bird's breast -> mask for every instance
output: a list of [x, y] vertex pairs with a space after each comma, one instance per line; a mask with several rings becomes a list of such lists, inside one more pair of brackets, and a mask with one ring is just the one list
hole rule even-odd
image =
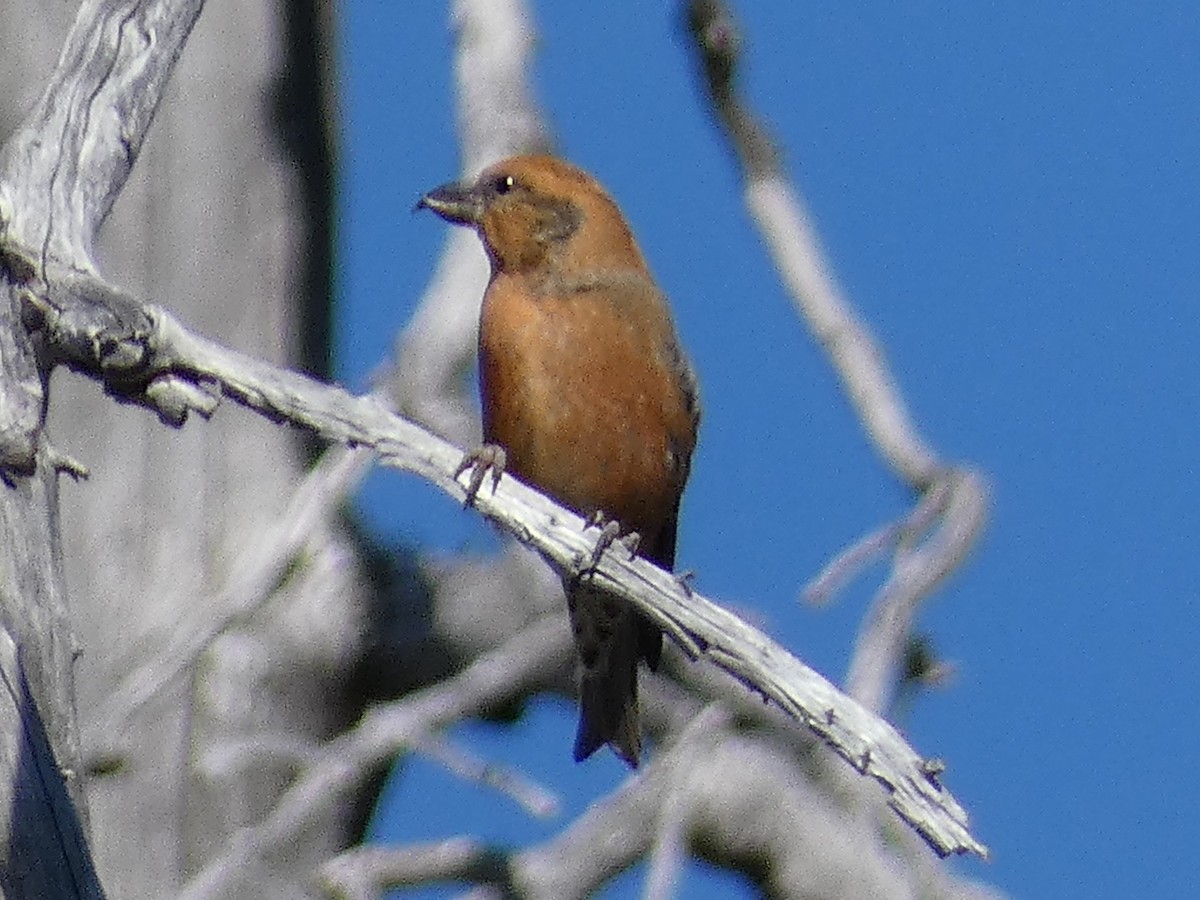
[[480, 378], [485, 441], [505, 447], [509, 471], [582, 514], [600, 510], [651, 541], [674, 515], [695, 438], [688, 397], [682, 395], [673, 332], [662, 299], [651, 283], [639, 289], [624, 283], [609, 291], [599, 288], [563, 295], [533, 292], [518, 279], [494, 278], [485, 295], [480, 325]]

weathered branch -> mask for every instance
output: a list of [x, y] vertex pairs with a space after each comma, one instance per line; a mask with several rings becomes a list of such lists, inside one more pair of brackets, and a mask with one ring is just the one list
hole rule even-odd
[[465, 896], [482, 898], [516, 896], [537, 900], [586, 897], [626, 868], [666, 843], [662, 869], [653, 855], [646, 896], [663, 896], [679, 859], [679, 843], [712, 862], [742, 872], [768, 899], [789, 900], [818, 896], [849, 896], [899, 900], [924, 892], [933, 896], [978, 900], [996, 896], [963, 880], [950, 878], [943, 868], [897, 867], [889, 837], [827, 802], [821, 789], [806, 778], [796, 777], [792, 753], [767, 741], [741, 736], [723, 726], [719, 707], [702, 712], [640, 772], [590, 808], [556, 836], [539, 845], [509, 852], [466, 838], [385, 848], [353, 849], [330, 862], [322, 871], [335, 896], [365, 900], [388, 888], [454, 879], [479, 886]]
[[34, 109], [0, 151], [0, 222], [10, 239], [39, 248], [38, 259], [90, 269], [96, 234], [130, 174], [181, 50], [203, 6], [203, 0], [89, 0], [83, 4], [65, 44], [56, 69]]
[[987, 524], [988, 490], [982, 474], [969, 466], [945, 470], [939, 489], [944, 492], [936, 524], [925, 537], [904, 532], [897, 547], [889, 575], [877, 592], [860, 628], [846, 681], [846, 691], [871, 709], [887, 709], [894, 689], [899, 661], [903, 659], [919, 606], [941, 583], [960, 568]]
[[226, 895], [230, 880], [255, 859], [286, 851], [297, 835], [311, 826], [364, 778], [404, 748], [419, 742], [424, 736], [537, 688], [548, 664], [568, 667], [572, 652], [566, 624], [560, 616], [549, 616], [478, 659], [458, 674], [396, 702], [367, 713], [357, 726], [323, 747], [317, 760], [301, 772], [265, 821], [235, 833], [186, 885], [178, 900], [199, 900]]
[[11, 547], [39, 536], [45, 549], [40, 559], [8, 560], [3, 570], [23, 573], [25, 591], [2, 598], [5, 611], [28, 662], [34, 695], [44, 707], [56, 752], [71, 765], [79, 764], [71, 674], [73, 646], [62, 581], [55, 487], [57, 457], [43, 442], [47, 369], [21, 320], [18, 285], [37, 276], [49, 264], [91, 271], [94, 237], [128, 176], [178, 56], [203, 3], [199, 0], [90, 0], [81, 7], [50, 82], [19, 128], [0, 148], [0, 247], [22, 247], [18, 255], [0, 254], [0, 468], [13, 474], [2, 517]]
[[[24, 256], [23, 264], [42, 269], [51, 263], [94, 272], [92, 257], [96, 234], [128, 177], [182, 48], [203, 6], [203, 0], [88, 0], [80, 8], [55, 70], [40, 99], [17, 130], [0, 149], [0, 236], [7, 243], [35, 251]], [[44, 394], [30, 348], [9, 343], [20, 338], [21, 330], [2, 329], [0, 347], [8, 382], [0, 397], [0, 467], [31, 469], [44, 417]], [[34, 272], [13, 270], [14, 280], [26, 281]]]
[[[925, 440], [911, 416], [880, 347], [840, 289], [822, 251], [808, 213], [782, 169], [777, 152], [764, 127], [748, 109], [737, 91], [737, 76], [743, 48], [738, 27], [722, 0], [686, 0], [684, 19], [713, 115], [733, 150], [743, 173], [746, 204], [802, 319], [826, 353], [872, 445], [899, 480], [924, 496], [917, 506], [931, 505], [938, 515], [918, 529], [900, 528], [888, 532], [899, 552], [887, 582], [880, 588], [856, 647], [847, 683], [850, 694], [876, 712], [888, 708], [903, 651], [918, 607], [934, 587], [956, 570], [983, 531], [989, 496], [983, 476], [971, 466], [946, 464]], [[823, 582], [830, 584], [845, 573], [847, 564], [867, 557], [856, 550], [841, 555], [835, 572]]]
[[[218, 388], [228, 396], [270, 418], [308, 427], [327, 440], [372, 448], [385, 464], [419, 474], [455, 497], [464, 498], [464, 486], [453, 479], [463, 451], [390, 412], [375, 396], [360, 397], [231, 351], [188, 331], [164, 311], [147, 305], [141, 317], [127, 315], [137, 302], [83, 273], [61, 273], [52, 297], [27, 290], [24, 303], [49, 345], [57, 349], [72, 366], [102, 380], [110, 390], [132, 402], [154, 405], [146, 393], [137, 389], [169, 375]], [[592, 576], [597, 583], [641, 607], [690, 655], [702, 655], [813, 730], [855, 768], [881, 782], [889, 792], [889, 804], [940, 853], [987, 852], [968, 832], [965, 812], [937, 780], [937, 767], [915, 753], [891, 726], [845, 695], [770, 639], [647, 562], [616, 552], [605, 553]], [[478, 510], [542, 555], [561, 575], [571, 572], [592, 553], [595, 542], [580, 518], [506, 475], [495, 492], [486, 489], [475, 499]], [[120, 296], [123, 314], [118, 318], [106, 312], [105, 300]], [[106, 330], [112, 322], [136, 324], [111, 333]]]
[[645, 893], [646, 900], [667, 900], [676, 894], [679, 879], [688, 855], [689, 831], [694, 822], [699, 791], [693, 788], [695, 775], [704, 768], [704, 760], [711, 755], [729, 733], [730, 716], [719, 704], [713, 703], [701, 710], [680, 733], [665, 762], [669, 765], [668, 781], [654, 826], [654, 838], [648, 857], [649, 868]]
[[461, 837], [399, 848], [371, 846], [355, 848], [334, 858], [322, 867], [321, 880], [333, 897], [343, 900], [376, 900], [387, 887], [400, 887], [455, 880], [478, 884], [508, 884], [509, 854], [502, 848], [490, 846], [470, 837]]
[[484, 759], [444, 737], [429, 735], [414, 742], [414, 749], [429, 760], [439, 764], [462, 781], [489, 788], [508, 798], [532, 818], [549, 819], [558, 815], [562, 805], [561, 796], [536, 782], [514, 767]]

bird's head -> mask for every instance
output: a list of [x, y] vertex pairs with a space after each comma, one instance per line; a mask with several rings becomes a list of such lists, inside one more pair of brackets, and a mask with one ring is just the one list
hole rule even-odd
[[644, 260], [619, 209], [598, 182], [581, 169], [551, 156], [527, 155], [508, 158], [485, 169], [474, 181], [444, 185], [427, 193], [418, 201], [417, 208], [428, 208], [449, 222], [475, 227], [484, 244], [495, 271], [520, 272], [537, 268], [566, 269], [582, 272], [603, 266], [644, 269]]

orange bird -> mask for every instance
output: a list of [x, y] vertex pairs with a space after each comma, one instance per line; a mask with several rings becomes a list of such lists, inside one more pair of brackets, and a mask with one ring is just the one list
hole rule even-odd
[[[429, 192], [417, 203], [451, 222], [471, 226], [480, 235], [491, 264], [491, 277], [483, 297], [479, 333], [479, 368], [485, 448], [467, 457], [478, 466], [500, 466], [585, 517], [605, 515], [639, 536], [638, 554], [669, 570], [674, 562], [679, 505], [688, 474], [700, 416], [694, 375], [678, 343], [668, 307], [620, 210], [598, 182], [579, 168], [551, 156], [516, 156], [489, 167], [471, 183], [446, 185]], [[581, 670], [581, 713], [573, 757], [581, 761], [607, 742], [631, 767], [638, 764], [641, 742], [637, 695], [637, 664], [641, 658], [654, 670], [662, 653], [660, 629], [627, 604], [590, 587], [584, 577], [567, 581], [568, 608]]]

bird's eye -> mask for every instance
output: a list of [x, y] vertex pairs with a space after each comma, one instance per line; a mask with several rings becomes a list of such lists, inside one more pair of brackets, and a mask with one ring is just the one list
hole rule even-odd
[[496, 193], [502, 195], [507, 193], [514, 188], [516, 183], [514, 177], [510, 175], [502, 175], [496, 179], [493, 186]]

